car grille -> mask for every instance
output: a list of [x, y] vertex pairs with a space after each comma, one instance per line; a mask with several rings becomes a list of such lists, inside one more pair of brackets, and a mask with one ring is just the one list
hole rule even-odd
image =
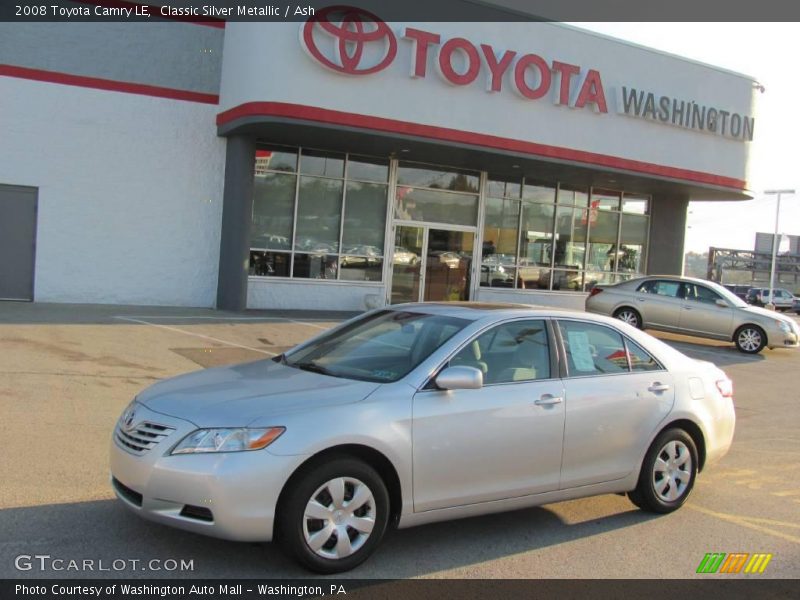
[[142, 455], [154, 447], [173, 432], [174, 428], [150, 422], [141, 422], [134, 429], [126, 431], [118, 425], [115, 434], [115, 438], [118, 444], [130, 452], [138, 455]]

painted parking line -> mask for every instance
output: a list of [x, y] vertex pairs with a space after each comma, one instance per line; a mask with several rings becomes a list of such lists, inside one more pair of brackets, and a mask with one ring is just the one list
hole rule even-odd
[[252, 347], [210, 336], [189, 331], [179, 328], [150, 322], [145, 320], [132, 317], [122, 316], [116, 316], [113, 318], [121, 320], [145, 325], [191, 336], [213, 341], [226, 345], [245, 349], [271, 356], [277, 356], [277, 353], [270, 352], [265, 350]]
[[735, 354], [726, 349], [712, 350], [699, 349], [688, 343], [664, 340], [660, 340], [682, 352], [687, 354], [696, 353], [713, 356], [722, 360], [735, 358], [737, 362], [741, 361], [748, 362], [759, 362], [764, 359], [749, 356], [738, 352]]
[[284, 317], [228, 317], [206, 316], [177, 316], [159, 315], [155, 316], [145, 315], [126, 315], [122, 316], [116, 316], [113, 318], [132, 320], [139, 319], [143, 320], [162, 319], [208, 320], [231, 321], [275, 321], [295, 324], [318, 328], [324, 330], [328, 330], [330, 326], [319, 325], [311, 321], [328, 322], [337, 322], [337, 319], [325, 319], [321, 318], [317, 319], [301, 320], [292, 319]]

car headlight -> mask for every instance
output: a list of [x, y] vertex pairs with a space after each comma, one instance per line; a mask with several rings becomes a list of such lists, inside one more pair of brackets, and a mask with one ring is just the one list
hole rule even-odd
[[787, 333], [792, 333], [792, 329], [789, 323], [788, 323], [784, 321], [778, 321], [778, 327], [782, 332]]
[[172, 450], [172, 454], [235, 452], [257, 450], [265, 448], [277, 439], [285, 431], [285, 427], [270, 427], [266, 428], [225, 428], [199, 429], [189, 434]]

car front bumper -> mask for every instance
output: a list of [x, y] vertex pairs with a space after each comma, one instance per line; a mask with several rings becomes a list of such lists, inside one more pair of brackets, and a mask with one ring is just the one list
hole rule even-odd
[[131, 449], [119, 441], [119, 429], [115, 428], [110, 447], [110, 466], [113, 491], [126, 507], [146, 519], [198, 533], [235, 541], [268, 541], [272, 539], [275, 514], [279, 495], [286, 481], [306, 457], [302, 456], [276, 456], [264, 450], [246, 452], [170, 455], [170, 451], [184, 436], [198, 428], [190, 422], [160, 414], [138, 404], [136, 412], [137, 420], [172, 428], [170, 434], [155, 446], [141, 453]]

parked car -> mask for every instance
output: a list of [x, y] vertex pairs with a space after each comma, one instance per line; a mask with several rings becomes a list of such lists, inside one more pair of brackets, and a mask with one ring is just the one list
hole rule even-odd
[[[774, 305], [777, 310], [787, 311], [793, 309], [794, 295], [786, 289], [780, 288], [774, 288], [773, 301]], [[747, 295], [747, 302], [753, 305], [763, 307], [770, 303], [770, 297], [769, 288], [749, 288]]]
[[417, 264], [419, 259], [417, 255], [413, 252], [405, 248], [399, 246], [395, 246], [393, 257], [393, 262], [396, 264], [413, 265]]
[[375, 550], [388, 526], [405, 527], [526, 507], [597, 494], [624, 493], [641, 509], [666, 514], [686, 503], [698, 473], [728, 452], [736, 425], [730, 379], [712, 363], [692, 360], [664, 343], [618, 320], [584, 313], [508, 305], [445, 303], [398, 305], [361, 315], [275, 358], [196, 372], [163, 381], [140, 393], [124, 411], [113, 432], [110, 455], [113, 489], [125, 506], [142, 517], [190, 531], [239, 541], [268, 541], [276, 537], [299, 562], [318, 573], [334, 573], [355, 567]]
[[592, 291], [585, 304], [587, 312], [613, 316], [634, 326], [721, 340], [733, 341], [740, 351], [753, 354], [760, 352], [763, 348], [796, 347], [800, 344], [800, 329], [794, 319], [761, 308], [750, 306], [719, 284], [699, 279], [670, 276], [650, 276], [612, 285], [597, 285]]
[[724, 287], [741, 299], [746, 301], [748, 291], [752, 288], [748, 285], [732, 284], [722, 284]]

